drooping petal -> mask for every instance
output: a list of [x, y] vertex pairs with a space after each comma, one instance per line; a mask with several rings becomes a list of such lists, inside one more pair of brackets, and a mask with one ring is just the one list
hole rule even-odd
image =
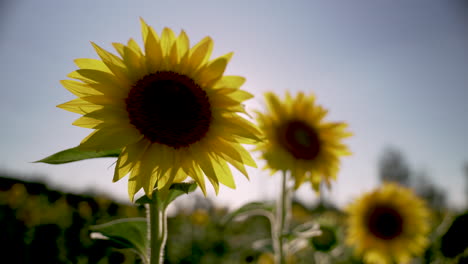
[[135, 143], [128, 145], [122, 149], [122, 151], [116, 163], [114, 174], [113, 182], [115, 182], [126, 176], [131, 170], [138, 160], [139, 160], [150, 144], [150, 142], [146, 140], [140, 140]]
[[235, 189], [236, 187], [232, 173], [227, 164], [224, 160], [222, 160], [217, 157], [211, 156], [211, 157], [213, 168], [217, 177], [219, 181], [219, 182], [228, 187]]

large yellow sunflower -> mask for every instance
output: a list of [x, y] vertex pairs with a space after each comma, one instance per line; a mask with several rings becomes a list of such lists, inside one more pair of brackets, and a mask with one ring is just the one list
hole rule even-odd
[[77, 80], [63, 80], [62, 85], [79, 98], [57, 106], [63, 109], [83, 115], [72, 124], [95, 130], [80, 143], [80, 149], [97, 151], [113, 149], [123, 149], [116, 163], [114, 181], [119, 180], [130, 173], [128, 190], [131, 201], [137, 191], [143, 188], [146, 194], [150, 195], [155, 187], [159, 189], [170, 186], [174, 182], [181, 182], [188, 176], [192, 177], [205, 193], [205, 174], [218, 193], [219, 183], [235, 189], [235, 185], [228, 162], [248, 177], [244, 165], [256, 166], [250, 155], [240, 144], [251, 144], [258, 140], [258, 131], [254, 125], [240, 116], [244, 109], [241, 103], [254, 96], [240, 89], [245, 79], [239, 76], [223, 76], [224, 72], [232, 53], [210, 60], [213, 44], [211, 37], [206, 37], [190, 48], [189, 39], [183, 30], [177, 37], [170, 28], [165, 28], [160, 36], [142, 20], [143, 51], [132, 38], [126, 44], [112, 43], [120, 57], [115, 55], [92, 43], [100, 59], [75, 59], [78, 69], [67, 76]]
[[330, 186], [330, 179], [336, 179], [336, 175], [339, 169], [339, 156], [351, 154], [346, 146], [341, 143], [342, 139], [352, 135], [346, 130], [347, 124], [339, 122], [327, 122], [323, 120], [328, 111], [316, 104], [314, 95], [306, 96], [301, 92], [294, 99], [287, 92], [285, 100], [281, 102], [277, 96], [272, 93], [266, 93], [268, 113], [258, 113], [258, 122], [265, 138], [256, 148], [262, 152], [262, 156], [267, 162], [267, 167], [274, 173], [278, 171], [290, 171], [291, 175], [295, 182], [295, 189], [308, 179], [316, 191], [323, 179]]
[[429, 231], [429, 220], [430, 214], [423, 200], [419, 198], [409, 189], [393, 183], [386, 183], [381, 188], [365, 194], [349, 206], [346, 210], [349, 215], [348, 222], [348, 226], [347, 243], [355, 248], [357, 254], [363, 256], [365, 263], [380, 263], [384, 264], [399, 263], [406, 263], [410, 260], [412, 255], [416, 256], [422, 254], [428, 242], [427, 236]]

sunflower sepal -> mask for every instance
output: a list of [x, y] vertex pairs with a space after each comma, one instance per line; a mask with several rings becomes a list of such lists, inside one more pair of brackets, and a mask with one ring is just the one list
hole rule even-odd
[[184, 182], [180, 183], [174, 183], [166, 190], [156, 190], [155, 188], [150, 198], [148, 195], [144, 195], [136, 200], [135, 203], [141, 205], [149, 204], [155, 201], [161, 206], [165, 208], [173, 201], [180, 196], [184, 194], [188, 194], [196, 190], [198, 186], [195, 182]]
[[34, 163], [60, 164], [74, 162], [88, 159], [101, 158], [118, 158], [121, 152], [121, 149], [109, 150], [98, 151], [84, 150], [78, 146], [71, 148], [61, 151], [60, 151], [47, 157], [37, 161], [34, 161]]

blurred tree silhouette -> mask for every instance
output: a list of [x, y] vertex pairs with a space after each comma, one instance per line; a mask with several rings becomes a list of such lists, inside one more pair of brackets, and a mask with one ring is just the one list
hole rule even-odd
[[465, 197], [466, 199], [465, 204], [465, 208], [468, 209], [468, 162], [466, 162], [464, 167], [465, 179]]
[[437, 211], [443, 210], [447, 206], [446, 201], [446, 195], [445, 191], [435, 185], [425, 172], [420, 172], [416, 178], [415, 176], [414, 188], [416, 192], [421, 198], [425, 199], [428, 205], [433, 209]]
[[379, 175], [381, 182], [395, 182], [405, 186], [410, 186], [410, 169], [406, 160], [402, 153], [397, 149], [393, 147], [388, 147], [384, 152], [379, 162]]
[[[395, 182], [408, 187], [412, 187], [418, 195], [425, 199], [429, 206], [436, 211], [440, 211], [446, 207], [446, 192], [440, 188], [435, 184], [433, 182], [426, 172], [422, 171], [414, 173], [402, 152], [394, 147], [388, 147], [384, 152], [379, 162], [379, 175], [381, 182], [389, 181], [390, 182]], [[468, 185], [467, 187], [467, 198], [468, 196]], [[467, 166], [467, 175], [468, 173], [468, 164]], [[467, 180], [468, 182], [468, 175]]]

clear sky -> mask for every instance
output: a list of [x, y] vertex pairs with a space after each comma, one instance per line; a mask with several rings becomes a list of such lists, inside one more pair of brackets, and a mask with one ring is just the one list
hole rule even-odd
[[[113, 159], [103, 159], [56, 166], [30, 162], [78, 144], [91, 130], [70, 125], [79, 116], [54, 107], [75, 97], [58, 83], [75, 69], [74, 58], [98, 58], [89, 41], [111, 50], [111, 42], [126, 42], [131, 36], [141, 44], [139, 17], [143, 18], [159, 32], [167, 25], [177, 32], [184, 29], [194, 44], [208, 34], [215, 40], [214, 57], [234, 50], [234, 56], [226, 72], [247, 77], [244, 88], [257, 96], [248, 103], [248, 109], [263, 109], [263, 92], [272, 91], [282, 95], [286, 90], [311, 92], [317, 95], [318, 102], [330, 110], [329, 121], [346, 121], [355, 136], [346, 141], [355, 155], [343, 159], [339, 177], [330, 195], [342, 205], [360, 193], [377, 185], [377, 163], [386, 145], [401, 148], [414, 170], [423, 170], [443, 189], [448, 192], [450, 201], [456, 205], [462, 205], [464, 185], [463, 163], [468, 160], [468, 39], [468, 1], [416, 0], [362, 0], [348, 1], [330, 0], [312, 1], [259, 0], [137, 1], [122, 0], [102, 1], [89, 0], [73, 1], [2, 0], [0, 6], [0, 76], [1, 84], [0, 107], [0, 168], [29, 175], [41, 174], [48, 183], [74, 191], [99, 190], [127, 201], [126, 180], [112, 184]], [[278, 192], [278, 177], [270, 177], [267, 172], [252, 169], [250, 182], [237, 173], [237, 190], [222, 188], [215, 200], [224, 205], [237, 206], [247, 201], [274, 198]], [[313, 201], [318, 198], [307, 185], [297, 192], [304, 201]]]

